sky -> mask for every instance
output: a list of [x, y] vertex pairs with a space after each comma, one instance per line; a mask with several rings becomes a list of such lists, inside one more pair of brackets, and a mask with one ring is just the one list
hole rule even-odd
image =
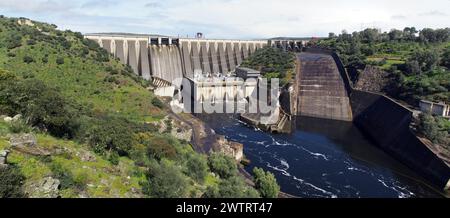
[[367, 28], [378, 28], [385, 32], [393, 28], [402, 29], [407, 26], [413, 26], [419, 29], [427, 27], [434, 28], [441, 28], [450, 27], [450, 0], [307, 0], [155, 0], [0, 0], [0, 14], [10, 17], [24, 17], [57, 25], [62, 30], [68, 29], [84, 33], [117, 32], [156, 34], [185, 37], [192, 37], [198, 32], [202, 32], [206, 38], [220, 38], [255, 39], [275, 37], [316, 37], [327, 36], [329, 32], [339, 33], [343, 30], [350, 32], [357, 31]]

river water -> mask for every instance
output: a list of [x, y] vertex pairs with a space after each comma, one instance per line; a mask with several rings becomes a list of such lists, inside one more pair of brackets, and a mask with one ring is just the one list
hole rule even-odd
[[297, 118], [297, 129], [295, 133], [289, 135], [285, 134], [273, 135], [249, 126], [239, 120], [233, 115], [200, 115], [199, 117], [219, 134], [225, 135], [227, 139], [244, 144], [244, 154], [252, 163], [245, 168], [250, 173], [254, 167], [260, 167], [273, 173], [277, 179], [282, 191], [299, 197], [314, 198], [404, 198], [427, 197], [440, 197], [440, 195], [427, 185], [424, 180], [406, 167], [386, 154], [365, 137], [352, 123], [303, 117]]

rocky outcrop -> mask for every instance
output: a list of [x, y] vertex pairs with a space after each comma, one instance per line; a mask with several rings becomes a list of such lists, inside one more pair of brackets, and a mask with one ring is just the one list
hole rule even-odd
[[359, 90], [375, 92], [379, 92], [380, 93], [385, 91], [386, 87], [388, 87], [389, 83], [389, 74], [385, 71], [373, 66], [367, 65], [364, 71], [360, 74], [357, 82], [356, 83], [354, 88]]
[[3, 117], [3, 119], [4, 121], [8, 123], [16, 122], [17, 121], [21, 119], [22, 117], [23, 116], [19, 114], [13, 117], [7, 117], [9, 116]]
[[58, 179], [54, 179], [53, 177], [46, 177], [34, 183], [30, 184], [25, 188], [26, 192], [30, 198], [57, 198], [61, 196], [59, 196], [60, 182]]
[[8, 155], [11, 152], [8, 150], [1, 150], [0, 153], [0, 168], [5, 167], [9, 166], [8, 165], [7, 159]]
[[243, 144], [231, 141], [229, 141], [223, 136], [217, 136], [217, 141], [216, 141], [218, 145], [217, 147], [219, 151], [220, 152], [235, 159], [238, 162], [242, 161], [243, 157], [244, 157], [243, 152], [243, 148], [244, 148]]
[[51, 155], [51, 152], [45, 149], [38, 146], [36, 137], [32, 134], [11, 134], [13, 135], [9, 135], [11, 149], [26, 154], [37, 156], [47, 156]]
[[37, 141], [35, 136], [32, 134], [14, 134], [10, 136], [10, 145], [13, 147], [32, 147], [37, 145]]
[[177, 139], [187, 141], [191, 141], [193, 133], [193, 131], [191, 127], [187, 124], [177, 119], [173, 119], [169, 116], [166, 116], [166, 117], [157, 123], [159, 130], [160, 133], [168, 132]]

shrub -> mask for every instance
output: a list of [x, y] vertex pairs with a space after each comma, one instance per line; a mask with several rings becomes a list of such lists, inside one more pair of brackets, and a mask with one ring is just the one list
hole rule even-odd
[[224, 154], [215, 153], [211, 155], [210, 155], [208, 159], [208, 164], [211, 171], [217, 174], [222, 178], [228, 178], [235, 175], [237, 172], [237, 167], [236, 163], [233, 159], [229, 157], [224, 155]]
[[77, 118], [79, 116], [77, 111], [65, 99], [59, 92], [54, 89], [49, 87], [39, 80], [33, 79], [27, 79], [25, 80], [3, 84], [0, 93], [0, 104], [3, 110], [9, 114], [22, 114], [29, 124], [46, 130], [53, 135], [59, 137], [64, 137], [73, 138], [78, 127]]
[[229, 178], [221, 180], [218, 186], [216, 186], [208, 187], [206, 193], [205, 191], [204, 197], [211, 198], [256, 198], [260, 197], [257, 191], [251, 187], [247, 186], [243, 180], [243, 178], [236, 176], [234, 176]]
[[19, 198], [26, 197], [25, 193], [23, 192], [22, 185], [25, 178], [21, 173], [19, 169], [15, 167], [11, 166], [7, 166], [9, 167], [0, 167], [0, 198]]
[[186, 174], [190, 177], [194, 179], [196, 181], [200, 183], [203, 183], [208, 173], [208, 167], [206, 159], [202, 156], [197, 154], [194, 154], [190, 155], [186, 163], [186, 167], [187, 169]]
[[268, 172], [263, 172], [265, 171], [259, 168], [254, 168], [253, 173], [254, 173], [254, 177], [255, 187], [259, 192], [262, 198], [277, 198], [280, 191], [280, 186], [278, 185], [274, 175], [272, 173]]
[[28, 56], [24, 56], [23, 60], [25, 64], [26, 63], [28, 64], [34, 62], [34, 59], [32, 57]]
[[32, 128], [27, 125], [23, 120], [19, 119], [19, 120], [14, 121], [10, 123], [9, 128], [10, 132], [15, 133], [28, 133], [32, 131]]
[[60, 57], [59, 56], [56, 60], [56, 64], [60, 65], [64, 64], [65, 60], [64, 62], [64, 58]]
[[52, 172], [53, 176], [59, 180], [60, 182], [60, 187], [62, 190], [74, 187], [76, 183], [74, 180], [73, 174], [68, 170], [64, 168], [61, 164], [56, 162], [52, 162], [50, 165], [50, 169]]
[[144, 143], [147, 147], [147, 155], [149, 158], [153, 158], [157, 160], [161, 160], [164, 158], [171, 159], [175, 159], [177, 154], [176, 149], [174, 145], [177, 143], [175, 139], [168, 135], [163, 135], [159, 136], [154, 136]]
[[109, 155], [108, 160], [112, 163], [110, 164], [117, 165], [118, 165], [120, 161], [119, 158], [120, 158], [118, 154], [116, 153], [118, 152], [111, 152]]
[[21, 46], [21, 42], [22, 38], [18, 33], [15, 33], [6, 38], [6, 46], [8, 50], [13, 49]]
[[439, 126], [438, 122], [436, 120], [432, 115], [428, 114], [420, 114], [419, 119], [419, 121], [418, 130], [429, 139], [434, 143], [439, 144], [446, 144], [448, 139], [448, 134], [446, 131], [442, 131]]
[[96, 153], [102, 154], [106, 154], [106, 152], [113, 151], [117, 152], [121, 156], [126, 156], [131, 149], [133, 132], [133, 125], [134, 124], [123, 118], [115, 117], [102, 117], [98, 119], [89, 123], [87, 127], [86, 136], [89, 145], [93, 148]]
[[181, 198], [186, 197], [187, 190], [188, 186], [188, 182], [186, 177], [177, 166], [167, 161], [163, 161], [159, 164], [154, 161], [147, 173], [147, 181], [143, 185], [143, 193], [151, 197], [162, 198]]
[[154, 97], [151, 102], [154, 106], [159, 108], [162, 109], [164, 108], [164, 104], [159, 98], [155, 97]]

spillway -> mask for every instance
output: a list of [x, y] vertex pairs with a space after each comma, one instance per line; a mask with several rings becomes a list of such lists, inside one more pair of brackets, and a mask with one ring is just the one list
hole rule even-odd
[[152, 74], [155, 77], [162, 79], [166, 81], [171, 82], [178, 78], [183, 78], [182, 68], [181, 61], [181, 56], [177, 46], [171, 45], [164, 45], [160, 46], [154, 45], [150, 45], [150, 59]]
[[99, 45], [110, 53], [115, 57], [120, 59], [123, 64], [128, 64], [136, 74], [148, 80], [153, 79], [158, 80], [158, 84], [170, 85], [174, 79], [183, 77], [194, 78], [196, 74], [226, 74], [235, 70], [242, 62], [246, 58], [253, 54], [256, 50], [268, 45], [268, 40], [225, 40], [203, 39], [177, 38], [147, 35], [127, 34], [119, 34], [89, 34], [84, 37], [96, 41]]
[[300, 68], [297, 80], [299, 93], [298, 100], [298, 115], [312, 117], [336, 120], [352, 121], [352, 114], [349, 97], [345, 87], [343, 79], [340, 74], [336, 64], [332, 56], [327, 54], [306, 53], [302, 53], [297, 56], [300, 62]]

